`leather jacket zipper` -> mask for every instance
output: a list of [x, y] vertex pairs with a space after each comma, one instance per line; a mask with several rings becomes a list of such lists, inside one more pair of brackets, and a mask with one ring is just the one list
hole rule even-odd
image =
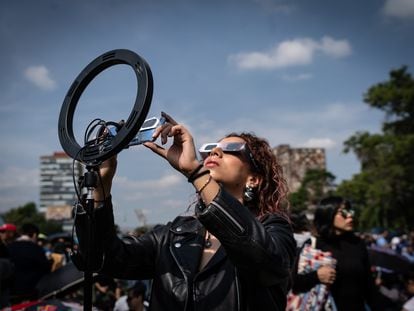
[[187, 292], [185, 302], [184, 310], [187, 310], [188, 298], [188, 287], [189, 285], [187, 276], [182, 268], [181, 264], [180, 264], [175, 255], [172, 248], [172, 246], [171, 244], [169, 248], [170, 250], [171, 255], [172, 253], [172, 257], [173, 257], [181, 272], [182, 273], [186, 283], [187, 287]]
[[236, 288], [237, 302], [237, 310], [241, 311], [240, 291], [239, 285], [240, 286], [239, 282], [238, 273], [237, 267], [234, 267], [235, 275], [235, 284]]

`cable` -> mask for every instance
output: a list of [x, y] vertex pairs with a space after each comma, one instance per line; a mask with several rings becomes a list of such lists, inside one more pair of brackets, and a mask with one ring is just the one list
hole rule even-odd
[[[74, 250], [75, 225], [79, 207], [83, 207], [81, 202], [83, 202], [81, 193], [82, 185], [78, 185], [78, 183], [76, 179], [75, 164], [78, 161], [76, 160], [82, 152], [86, 149], [86, 145], [89, 144], [88, 139], [91, 134], [96, 127], [96, 126], [106, 124], [104, 120], [98, 118], [91, 121], [88, 125], [86, 129], [84, 134], [84, 138], [85, 146], [79, 149], [72, 161], [72, 179], [77, 199], [77, 203], [75, 203], [74, 207], [74, 211], [73, 222], [71, 233], [72, 237], [71, 245], [71, 249], [73, 254]], [[82, 176], [78, 176], [79, 180]], [[98, 173], [100, 180], [100, 174]], [[82, 183], [84, 182], [82, 179]], [[102, 180], [101, 183], [102, 186]]]

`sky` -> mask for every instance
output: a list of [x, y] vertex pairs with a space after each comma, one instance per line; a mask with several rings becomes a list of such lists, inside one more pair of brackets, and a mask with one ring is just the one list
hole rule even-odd
[[[414, 0], [313, 1], [251, 0], [136, 0], [12, 1], [0, 0], [0, 129], [1, 133], [0, 164], [0, 213], [27, 203], [39, 201], [39, 157], [62, 150], [57, 131], [59, 114], [66, 94], [73, 81], [91, 61], [102, 54], [115, 49], [129, 49], [144, 58], [150, 66], [154, 81], [154, 92], [148, 117], [157, 116], [164, 110], [191, 130], [197, 146], [216, 141], [230, 131], [249, 131], [266, 138], [272, 147], [287, 143], [293, 147], [326, 147], [327, 169], [336, 176], [336, 183], [349, 179], [361, 169], [353, 153], [343, 154], [343, 142], [358, 131], [378, 132], [385, 117], [382, 112], [369, 107], [362, 99], [370, 86], [389, 80], [389, 72], [406, 64], [412, 74], [414, 66]], [[145, 147], [137, 146], [118, 153], [118, 170], [112, 190], [116, 223], [122, 227], [135, 227], [143, 223], [136, 215], [144, 214], [147, 224], [164, 223], [185, 212], [194, 200], [194, 190], [182, 175]], [[137, 89], [135, 75], [128, 65], [116, 65], [105, 70], [90, 83], [78, 102], [73, 121], [76, 141], [83, 146], [83, 134], [88, 123], [98, 117], [108, 121], [118, 121], [128, 117], [133, 106]]]

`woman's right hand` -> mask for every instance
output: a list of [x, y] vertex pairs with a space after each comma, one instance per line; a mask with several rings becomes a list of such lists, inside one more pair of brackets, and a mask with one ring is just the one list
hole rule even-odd
[[320, 282], [324, 284], [333, 284], [335, 280], [336, 276], [336, 270], [333, 268], [329, 266], [321, 266], [317, 271], [317, 275]]
[[148, 148], [168, 161], [171, 166], [187, 177], [194, 169], [198, 167], [200, 163], [197, 159], [193, 138], [190, 132], [183, 125], [179, 124], [170, 116], [162, 111], [162, 115], [166, 120], [165, 124], [157, 129], [154, 133], [154, 138], [161, 137], [161, 144], [165, 145], [170, 137], [173, 137], [173, 142], [170, 146], [166, 148], [153, 142], [147, 142], [143, 145]]
[[99, 166], [99, 170], [100, 178], [98, 175], [97, 186], [94, 192], [94, 199], [96, 202], [103, 201], [110, 196], [111, 193], [112, 181], [116, 172], [117, 164], [117, 157], [116, 155], [105, 161]]

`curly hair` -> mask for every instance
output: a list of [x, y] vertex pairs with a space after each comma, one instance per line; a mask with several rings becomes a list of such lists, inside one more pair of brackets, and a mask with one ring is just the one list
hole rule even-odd
[[262, 217], [268, 214], [276, 213], [288, 218], [289, 203], [287, 199], [288, 191], [287, 183], [283, 176], [282, 166], [278, 162], [267, 140], [259, 137], [252, 133], [243, 132], [241, 133], [236, 133], [232, 132], [224, 137], [238, 137], [244, 140], [249, 148], [258, 167], [256, 169], [252, 167], [252, 171], [259, 175], [262, 179], [256, 191], [256, 199], [246, 205], [255, 213], [257, 217]]

